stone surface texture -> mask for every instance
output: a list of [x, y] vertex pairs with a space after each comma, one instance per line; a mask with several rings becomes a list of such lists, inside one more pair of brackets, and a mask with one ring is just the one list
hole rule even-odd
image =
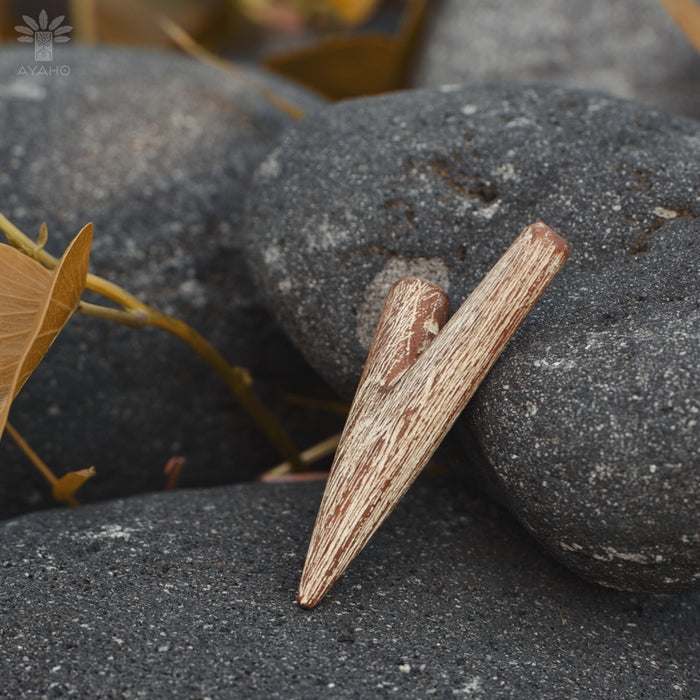
[[[331, 430], [323, 416], [289, 406], [281, 398], [281, 390], [313, 393], [319, 381], [259, 305], [240, 253], [239, 234], [244, 196], [254, 169], [292, 120], [262, 99], [251, 88], [215, 70], [173, 53], [141, 50], [68, 48], [56, 47], [54, 66], [67, 66], [68, 75], [24, 76], [17, 73], [34, 58], [30, 47], [0, 50], [0, 211], [27, 233], [35, 237], [43, 220], [49, 224], [49, 251], [58, 255], [87, 221], [96, 224], [90, 270], [120, 285], [162, 311], [176, 315], [199, 331], [233, 363], [248, 367], [257, 379], [261, 396], [304, 447], [328, 435]], [[178, 340], [154, 328], [138, 331], [78, 316], [71, 321], [16, 400], [9, 419], [58, 474], [95, 464], [98, 476], [83, 488], [82, 499], [104, 498], [164, 487], [163, 467], [172, 455], [186, 456], [181, 484], [204, 485], [247, 478], [279, 461], [279, 457], [207, 365]], [[0, 445], [0, 517], [52, 504], [46, 485], [7, 437]], [[265, 81], [311, 110], [320, 102], [268, 75]]]
[[418, 58], [414, 85], [435, 86], [448, 83], [486, 84], [521, 82], [539, 82], [601, 91], [661, 107], [696, 118], [700, 117], [700, 92], [696, 89], [700, 78], [700, 57], [689, 41], [657, 0], [590, 0], [586, 2], [572, 2], [568, 0], [525, 0], [515, 3], [499, 0], [486, 3], [475, 0], [442, 0], [431, 4], [431, 12], [422, 52]]
[[498, 506], [448, 480], [422, 479], [316, 610], [303, 612], [295, 602], [296, 588], [322, 485], [244, 485], [143, 496], [66, 511], [35, 513], [0, 524], [2, 586], [0, 590], [0, 672], [7, 697], [193, 697], [210, 698], [441, 697], [547, 699], [606, 697], [634, 700], [699, 697], [700, 689], [697, 661], [700, 650], [700, 593], [658, 596], [620, 593], [580, 580], [541, 552], [516, 521]]
[[313, 365], [346, 396], [352, 395], [389, 285], [402, 275], [417, 274], [446, 288], [456, 309], [526, 225], [542, 219], [571, 243], [571, 258], [523, 325], [468, 408], [461, 435], [470, 455], [461, 468], [489, 485], [550, 551], [574, 570], [606, 585], [628, 589], [667, 591], [700, 586], [700, 276], [700, 235], [696, 217], [700, 212], [700, 127], [696, 122], [603, 94], [549, 87], [434, 88], [348, 102], [317, 113], [287, 133], [279, 146], [260, 166], [247, 208], [247, 254], [269, 305]]

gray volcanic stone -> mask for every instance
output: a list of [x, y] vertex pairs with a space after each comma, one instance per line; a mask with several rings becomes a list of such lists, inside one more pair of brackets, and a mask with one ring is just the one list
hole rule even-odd
[[610, 586], [635, 590], [667, 591], [700, 586], [700, 235], [696, 217], [700, 211], [700, 127], [696, 122], [595, 93], [546, 87], [450, 87], [349, 102], [324, 110], [286, 134], [280, 145], [259, 168], [247, 209], [247, 253], [270, 306], [315, 367], [349, 397], [357, 381], [389, 285], [403, 274], [418, 274], [446, 287], [456, 309], [526, 224], [543, 219], [572, 243], [570, 260], [524, 324], [471, 403], [459, 434], [470, 456], [460, 466], [502, 499], [553, 554], [578, 573]]
[[0, 672], [7, 697], [197, 697], [204, 698], [449, 697], [538, 699], [613, 697], [624, 699], [698, 698], [700, 691], [697, 661], [700, 653], [700, 592], [661, 596], [618, 593], [581, 580], [549, 558], [503, 509], [447, 480], [422, 478], [316, 610], [304, 611], [295, 604], [296, 589], [321, 492], [321, 484], [269, 485], [255, 484], [142, 496], [78, 509], [35, 513], [0, 524], [2, 586], [0, 590]]
[[500, 0], [484, 3], [477, 0], [443, 0], [433, 4], [422, 52], [418, 58], [414, 85], [433, 86], [446, 83], [484, 84], [489, 83], [540, 82], [602, 91], [666, 108], [696, 118], [700, 117], [700, 56], [657, 0], [589, 0], [583, 3], [564, 0], [522, 0], [516, 3]]
[[[57, 46], [54, 66], [67, 66], [67, 75], [17, 76], [33, 56], [31, 48], [2, 49], [0, 56], [0, 211], [33, 237], [44, 219], [49, 223], [49, 251], [58, 254], [87, 221], [96, 223], [90, 268], [155, 306], [192, 324], [232, 362], [252, 369], [262, 396], [302, 445], [312, 444], [334, 430], [322, 416], [314, 425], [307, 410], [292, 408], [281, 400], [281, 389], [314, 394], [320, 382], [259, 305], [240, 254], [239, 234], [244, 196], [254, 169], [292, 120], [265, 101], [249, 87], [210, 68], [171, 52], [112, 49], [71, 49]], [[136, 331], [93, 319], [73, 318], [15, 402], [9, 418], [57, 473], [94, 464], [98, 475], [82, 489], [82, 499], [104, 498], [164, 487], [162, 469], [172, 455], [184, 455], [188, 460], [181, 478], [183, 484], [204, 485], [247, 478], [280, 460], [214, 373], [180, 341], [156, 329]], [[45, 484], [7, 437], [0, 445], [0, 518], [53, 503]], [[267, 75], [268, 84], [278, 84], [304, 108], [313, 108], [319, 101]]]

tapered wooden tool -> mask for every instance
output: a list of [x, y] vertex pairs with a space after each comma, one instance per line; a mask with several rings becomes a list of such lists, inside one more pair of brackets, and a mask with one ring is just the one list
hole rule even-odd
[[307, 609], [315, 606], [358, 554], [420, 473], [516, 330], [568, 257], [569, 244], [546, 225], [540, 222], [527, 227], [441, 331], [448, 309], [447, 297], [439, 287], [417, 278], [403, 278], [391, 288], [340, 442], [313, 531], [298, 593], [298, 603]]

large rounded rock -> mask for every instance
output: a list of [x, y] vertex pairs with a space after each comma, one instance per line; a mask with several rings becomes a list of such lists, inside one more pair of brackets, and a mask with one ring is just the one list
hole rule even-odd
[[475, 0], [442, 0], [433, 4], [422, 51], [417, 60], [416, 85], [433, 86], [448, 83], [470, 83], [546, 82], [564, 86], [598, 90], [667, 108], [696, 118], [700, 117], [700, 57], [658, 0], [589, 0], [583, 3], [566, 0], [496, 0], [486, 3]]
[[[96, 223], [90, 268], [163, 311], [174, 314], [194, 326], [232, 362], [251, 368], [263, 397], [303, 445], [325, 437], [331, 429], [323, 420], [313, 425], [304, 409], [290, 409], [281, 399], [280, 389], [313, 393], [319, 382], [258, 303], [240, 254], [239, 234], [243, 199], [254, 169], [292, 120], [241, 83], [197, 62], [166, 52], [106, 49], [71, 49], [56, 47], [53, 73], [35, 77], [23, 74], [34, 55], [30, 49], [3, 49], [0, 58], [0, 211], [32, 236], [46, 219], [50, 229], [49, 250], [58, 254], [87, 221]], [[179, 341], [157, 329], [135, 331], [93, 319], [74, 317], [16, 400], [9, 417], [37, 451], [58, 473], [95, 464], [98, 474], [81, 492], [84, 499], [121, 495], [164, 486], [163, 466], [173, 454], [187, 457], [182, 484], [205, 485], [249, 477], [280, 459], [208, 366]], [[6, 436], [0, 446], [0, 513], [4, 516], [52, 503], [47, 487]], [[287, 97], [312, 110], [319, 102], [277, 80]]]
[[261, 165], [250, 197], [247, 219], [247, 251], [268, 302], [312, 364], [349, 396], [357, 381], [388, 285], [403, 274], [419, 274], [445, 286], [456, 309], [525, 225], [543, 219], [571, 242], [572, 257], [525, 323], [472, 402], [462, 427], [472, 458], [467, 466], [511, 507], [542, 543], [571, 568], [606, 585], [631, 589], [670, 590], [700, 586], [700, 341], [700, 236], [696, 216], [700, 211], [700, 126], [692, 121], [599, 94], [555, 88], [488, 87], [416, 91], [341, 104], [317, 114], [286, 135], [281, 146]]
[[244, 484], [222, 488], [148, 495], [66, 511], [35, 513], [0, 524], [2, 586], [0, 590], [0, 672], [6, 697], [94, 697], [291, 698], [446, 697], [538, 699], [610, 697], [629, 699], [695, 698], [700, 692], [696, 665], [700, 648], [700, 592], [661, 596], [619, 593], [580, 580], [547, 557], [502, 508], [447, 481], [421, 480], [317, 608], [306, 612], [296, 604], [295, 596], [305, 552], [322, 489], [321, 485], [276, 485]]

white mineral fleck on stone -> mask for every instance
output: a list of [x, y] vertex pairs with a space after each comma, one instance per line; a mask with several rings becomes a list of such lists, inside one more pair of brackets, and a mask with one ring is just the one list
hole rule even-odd
[[495, 171], [495, 175], [503, 181], [509, 182], [513, 181], [517, 181], [518, 177], [517, 178], [516, 172], [512, 163], [506, 163], [499, 167]]
[[443, 93], [450, 93], [459, 91], [463, 87], [462, 84], [446, 84], [439, 87], [439, 91]]
[[668, 219], [672, 219], [678, 217], [678, 212], [660, 206], [656, 206], [654, 210], [655, 215], [661, 218]]
[[265, 264], [268, 265], [273, 265], [279, 261], [283, 257], [279, 246], [272, 245], [265, 248], [263, 255]]
[[28, 79], [19, 79], [7, 85], [0, 85], [0, 98], [16, 98], [34, 101], [39, 101], [45, 99], [47, 92], [45, 87]]
[[258, 176], [264, 178], [274, 178], [279, 176], [281, 172], [281, 166], [277, 156], [279, 149], [277, 149], [270, 154], [262, 163], [259, 167], [258, 172]]
[[492, 219], [495, 214], [498, 213], [501, 207], [498, 201], [495, 201], [488, 206], [478, 209], [474, 212], [475, 216], [488, 220]]

